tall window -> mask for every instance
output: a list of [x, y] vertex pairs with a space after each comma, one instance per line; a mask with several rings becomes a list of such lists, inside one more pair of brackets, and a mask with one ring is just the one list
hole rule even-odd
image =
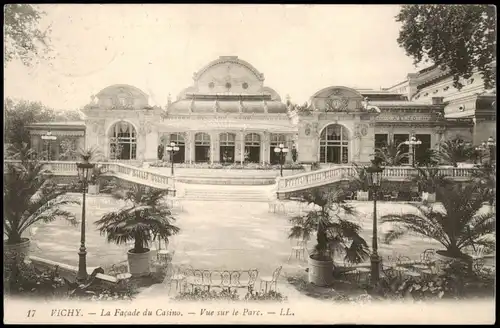
[[[393, 141], [395, 146], [399, 146], [402, 153], [409, 153], [409, 145], [402, 144], [406, 141], [410, 139], [408, 134], [394, 134], [394, 139]], [[407, 156], [401, 160], [402, 165], [403, 164], [409, 164], [410, 156]]]
[[422, 142], [421, 145], [417, 146], [415, 150], [415, 155], [417, 163], [418, 162], [420, 162], [423, 157], [424, 157], [429, 149], [431, 149], [431, 135], [429, 134], [418, 134], [414, 137]]
[[246, 162], [258, 163], [260, 159], [260, 137], [258, 134], [254, 133], [250, 133], [245, 136], [245, 152], [244, 156]]
[[375, 143], [374, 145], [375, 149], [380, 149], [387, 145], [388, 143], [388, 134], [375, 134]]
[[219, 136], [220, 152], [220, 156], [219, 161], [222, 163], [234, 163], [235, 159], [235, 141], [236, 137], [235, 134], [231, 133], [221, 133]]
[[336, 124], [332, 124], [324, 128], [320, 136], [320, 163], [330, 163], [339, 164], [348, 163], [349, 159], [348, 146], [349, 148], [349, 135], [348, 130], [344, 127], [340, 125]]
[[[185, 140], [182, 134], [178, 133], [175, 133], [170, 135], [170, 143], [173, 142], [179, 147], [178, 151], [174, 153], [173, 160], [174, 163], [183, 163], [185, 160]], [[170, 156], [169, 154], [166, 155]]]
[[202, 132], [195, 134], [195, 162], [209, 162], [210, 160], [210, 136], [206, 133], [200, 133]]
[[286, 140], [286, 136], [282, 134], [273, 134], [271, 135], [270, 148], [270, 163], [273, 164], [279, 164], [280, 158], [280, 154], [275, 152], [274, 153], [274, 148], [279, 146], [279, 144], [287, 145]]
[[118, 122], [111, 128], [110, 139], [110, 158], [120, 160], [131, 160], [136, 159], [137, 139], [137, 134], [133, 125], [127, 122]]

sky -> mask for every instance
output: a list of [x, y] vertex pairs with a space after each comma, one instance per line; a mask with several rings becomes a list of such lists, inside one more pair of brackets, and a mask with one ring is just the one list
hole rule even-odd
[[193, 73], [220, 56], [236, 56], [250, 63], [265, 76], [264, 84], [274, 89], [284, 98], [289, 94], [293, 102], [303, 103], [318, 90], [329, 86], [338, 85], [356, 88], [374, 88], [389, 87], [404, 80], [407, 74], [417, 70], [412, 60], [397, 43], [400, 25], [394, 20], [400, 6], [388, 5], [279, 5], [129, 4], [46, 4], [38, 6], [47, 13], [39, 24], [43, 28], [51, 24], [51, 42], [55, 58], [49, 62], [42, 62], [28, 69], [19, 62], [9, 62], [5, 70], [4, 85], [6, 97], [36, 101], [56, 109], [69, 109], [80, 108], [90, 102], [90, 97], [109, 85], [118, 84], [134, 85], [150, 95], [150, 105], [166, 106], [169, 92], [174, 100], [178, 93], [192, 84]]

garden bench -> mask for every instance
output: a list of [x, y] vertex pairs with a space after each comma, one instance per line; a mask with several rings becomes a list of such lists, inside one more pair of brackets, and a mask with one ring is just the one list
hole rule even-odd
[[246, 288], [249, 290], [253, 289], [258, 276], [258, 270], [254, 269], [246, 270], [217, 270], [189, 269], [185, 271], [186, 279], [186, 283], [192, 287], [192, 288], [197, 287], [207, 288], [209, 290], [214, 287], [224, 289], [231, 290], [231, 288]]

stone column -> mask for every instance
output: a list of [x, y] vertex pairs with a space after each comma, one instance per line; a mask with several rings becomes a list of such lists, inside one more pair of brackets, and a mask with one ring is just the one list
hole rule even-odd
[[211, 163], [218, 162], [219, 162], [220, 157], [219, 154], [220, 150], [219, 143], [219, 134], [216, 132], [212, 132], [210, 133], [211, 147], [211, 153], [210, 151], [211, 157]]
[[285, 163], [293, 163], [291, 151], [293, 142], [293, 135], [289, 134], [286, 134], [286, 141], [285, 145], [288, 149], [288, 151], [286, 154], [285, 159]]
[[262, 163], [269, 163], [270, 161], [270, 134], [268, 131], [264, 131], [263, 133], [262, 150]]
[[193, 154], [194, 146], [193, 147], [194, 138], [193, 133], [190, 131], [186, 131], [185, 134], [185, 162], [191, 164], [193, 159], [192, 152]]
[[244, 163], [245, 145], [245, 134], [242, 130], [239, 135], [240, 135], [240, 163], [242, 164]]

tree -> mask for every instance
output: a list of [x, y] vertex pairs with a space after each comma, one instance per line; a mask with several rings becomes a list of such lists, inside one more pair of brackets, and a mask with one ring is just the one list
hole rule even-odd
[[28, 129], [26, 127], [30, 124], [41, 122], [48, 122], [78, 120], [83, 119], [79, 110], [69, 110], [57, 111], [42, 104], [43, 103], [22, 100], [17, 102], [9, 98], [7, 98], [4, 103], [4, 120], [5, 124], [4, 139], [4, 144], [12, 145], [16, 149], [22, 148], [23, 143], [30, 144], [30, 137]]
[[406, 51], [407, 55], [413, 57], [415, 64], [430, 61], [437, 66], [449, 72], [453, 77], [455, 87], [459, 89], [463, 86], [460, 82], [460, 78], [469, 79], [477, 68], [482, 76], [487, 89], [494, 87], [495, 83], [495, 72], [491, 65], [496, 59], [496, 8], [492, 5], [447, 5], [404, 5], [395, 20], [403, 24], [402, 25], [397, 42]]
[[42, 31], [39, 26], [39, 21], [45, 13], [36, 8], [36, 6], [28, 4], [8, 4], [4, 6], [4, 65], [8, 62], [19, 58], [24, 65], [30, 66], [36, 58], [42, 58], [47, 55], [50, 49], [49, 43], [49, 29]]
[[399, 166], [407, 162], [408, 157], [409, 159], [409, 154], [402, 149], [401, 144], [397, 146], [394, 142], [390, 142], [387, 144], [380, 148], [376, 148], [374, 156], [380, 161], [380, 163], [386, 166]]
[[17, 149], [22, 148], [23, 143], [30, 144], [30, 136], [26, 126], [33, 123], [43, 121], [52, 121], [56, 118], [53, 110], [38, 102], [23, 101], [15, 102], [11, 99], [6, 99], [4, 105], [4, 113], [5, 127], [4, 136], [6, 144], [10, 144]]
[[438, 152], [438, 157], [441, 163], [457, 167], [459, 162], [466, 162], [474, 157], [474, 148], [471, 143], [466, 142], [459, 137], [441, 142]]
[[346, 202], [341, 191], [328, 192], [317, 188], [305, 193], [302, 196], [303, 201], [309, 204], [314, 204], [316, 208], [303, 215], [292, 217], [290, 220], [292, 227], [290, 231], [289, 238], [309, 240], [311, 235], [316, 232], [317, 243], [311, 257], [317, 260], [327, 260], [333, 258], [335, 251], [344, 251], [346, 260], [353, 263], [361, 263], [368, 255], [368, 246], [366, 242], [360, 235], [361, 227], [357, 224], [349, 221], [341, 216], [351, 216], [357, 214], [354, 208]]
[[381, 223], [389, 223], [396, 228], [390, 230], [385, 236], [385, 242], [389, 243], [411, 232], [416, 233], [434, 240], [443, 245], [446, 249], [445, 255], [455, 258], [470, 259], [463, 251], [466, 247], [480, 245], [490, 249], [495, 245], [495, 241], [488, 238], [495, 230], [495, 214], [492, 212], [480, 213], [484, 203], [491, 197], [487, 190], [476, 184], [448, 184], [437, 189], [437, 193], [444, 209], [440, 209], [426, 202], [419, 204], [410, 204], [417, 209], [418, 213], [394, 214], [385, 215], [381, 217]]
[[71, 212], [61, 209], [68, 204], [78, 204], [78, 202], [67, 199], [64, 196], [69, 189], [60, 187], [52, 181], [50, 172], [45, 169], [32, 149], [30, 149], [27, 144], [23, 144], [14, 157], [21, 162], [7, 163], [7, 168], [4, 174], [4, 233], [7, 237], [7, 244], [19, 244], [22, 240], [22, 235], [24, 231], [37, 222], [43, 222], [47, 223], [61, 217], [73, 220], [74, 216]]
[[116, 211], [105, 214], [103, 217], [95, 222], [101, 234], [107, 236], [107, 241], [116, 243], [117, 245], [124, 244], [133, 240], [134, 244], [133, 253], [144, 253], [148, 251], [149, 244], [156, 238], [166, 241], [172, 236], [178, 233], [180, 229], [172, 224], [175, 219], [164, 199], [168, 192], [167, 190], [163, 190], [151, 188], [135, 184], [132, 188], [123, 192], [123, 188], [118, 188], [113, 192], [113, 196], [118, 199], [125, 201], [129, 205]]

